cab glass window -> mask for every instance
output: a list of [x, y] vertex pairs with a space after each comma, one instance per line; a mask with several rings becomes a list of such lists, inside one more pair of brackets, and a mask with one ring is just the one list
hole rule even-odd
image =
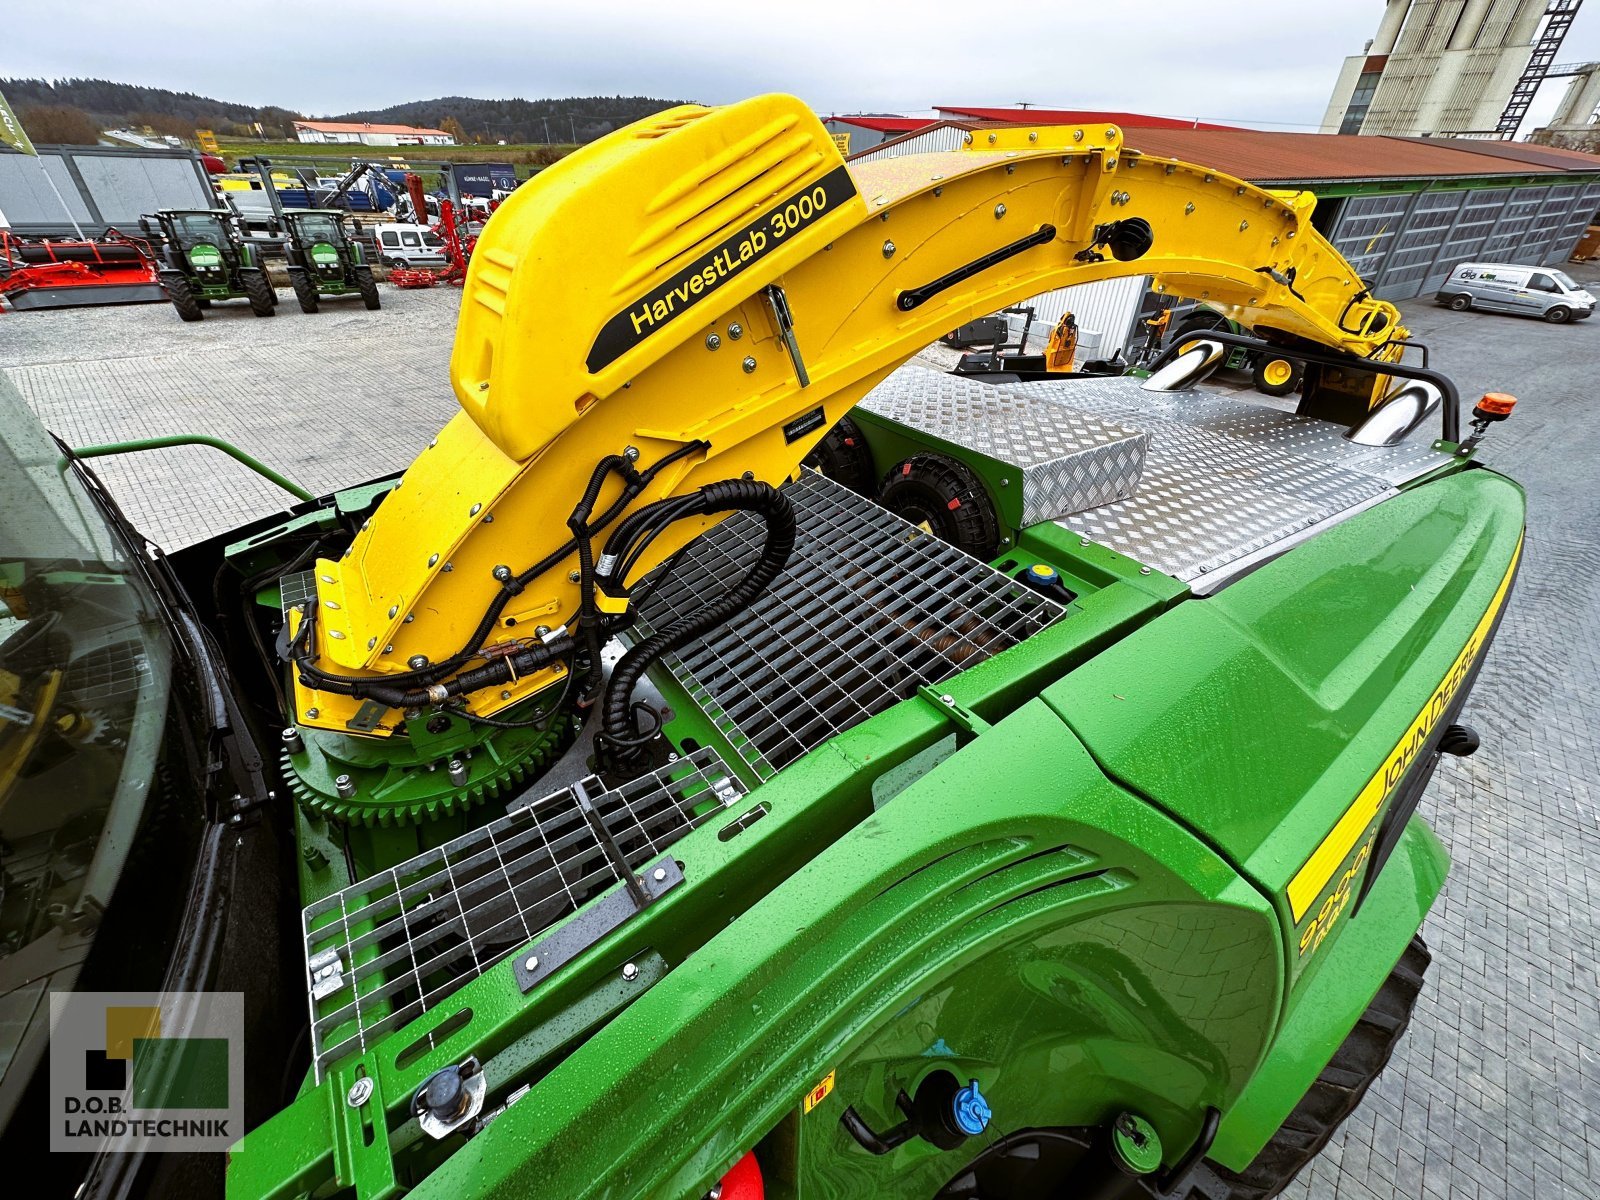
[[1530, 276], [1529, 289], [1535, 291], [1560, 294], [1562, 290], [1551, 276], [1541, 273], [1535, 273]]

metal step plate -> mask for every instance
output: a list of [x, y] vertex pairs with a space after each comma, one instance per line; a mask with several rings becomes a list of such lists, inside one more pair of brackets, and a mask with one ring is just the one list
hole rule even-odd
[[[1030, 636], [1061, 616], [1064, 608], [823, 476], [808, 472], [784, 489], [794, 503], [799, 527], [796, 549], [784, 573], [768, 592], [722, 628], [686, 647], [666, 663], [680, 683], [759, 778], [766, 779], [830, 737], [912, 695], [919, 686], [939, 683]], [[759, 555], [763, 524], [738, 513], [690, 544], [673, 570], [635, 593], [634, 607], [649, 630], [660, 630], [731, 588]]]
[[[634, 872], [650, 863], [668, 885], [682, 881], [675, 864], [658, 863], [665, 848], [745, 794], [714, 749], [706, 748], [609, 791], [592, 778], [511, 810], [504, 817], [317, 902], [303, 910], [303, 923], [314, 1071], [319, 1082], [328, 1067], [350, 1054], [364, 1053], [377, 1039], [415, 1019], [597, 896], [621, 882], [622, 892], [651, 898], [662, 889], [647, 878], [626, 880], [620, 862]], [[572, 922], [561, 928], [563, 957], [557, 963], [548, 952], [536, 979], [517, 978], [526, 991], [637, 910], [632, 908], [572, 933]]]

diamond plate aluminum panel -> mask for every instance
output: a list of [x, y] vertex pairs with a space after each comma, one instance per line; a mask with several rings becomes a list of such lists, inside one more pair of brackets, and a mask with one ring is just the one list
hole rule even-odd
[[1143, 471], [1147, 439], [1142, 432], [1092, 414], [1074, 411], [1043, 397], [1024, 395], [1014, 390], [953, 375], [915, 368], [897, 371], [866, 396], [859, 406], [879, 417], [1013, 467], [1020, 482], [1022, 501], [1021, 523], [1026, 526], [1103, 505], [1133, 495]]
[[1107, 378], [1017, 385], [1014, 390], [1074, 411], [1145, 431], [1148, 439], [1144, 475], [1134, 496], [1059, 520], [1057, 524], [1207, 591], [1273, 548], [1294, 543], [1314, 527], [1349, 514], [1395, 493], [1395, 488], [1449, 460], [1423, 439], [1393, 447], [1366, 447], [1347, 441], [1340, 426], [1211, 392], [1147, 392], [1135, 378]]

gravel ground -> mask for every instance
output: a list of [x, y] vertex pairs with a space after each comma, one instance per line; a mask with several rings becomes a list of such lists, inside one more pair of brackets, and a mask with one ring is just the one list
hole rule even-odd
[[[1485, 739], [1476, 757], [1443, 761], [1421, 809], [1453, 851], [1455, 868], [1424, 931], [1436, 956], [1413, 1024], [1387, 1072], [1310, 1170], [1284, 1194], [1298, 1200], [1596, 1200], [1600, 1192], [1600, 739], [1600, 456], [1586, 439], [1595, 407], [1600, 319], [1563, 328], [1512, 317], [1456, 313], [1416, 300], [1405, 305], [1407, 320], [1469, 400], [1485, 390], [1509, 390], [1523, 398], [1514, 420], [1492, 431], [1483, 458], [1523, 482], [1530, 497], [1529, 530], [1519, 584], [1466, 714]], [[334, 303], [309, 316], [287, 304], [271, 320], [256, 320], [240, 304], [213, 309], [201, 326], [182, 325], [167, 305], [0, 315], [0, 362], [51, 427], [74, 445], [161, 433], [203, 431], [227, 438], [318, 492], [403, 467], [454, 410], [446, 369], [459, 293], [448, 289], [402, 292], [385, 286], [382, 312]], [[166, 545], [182, 544], [282, 506], [275, 489], [213, 451], [177, 450], [103, 461], [99, 469], [137, 522]]]

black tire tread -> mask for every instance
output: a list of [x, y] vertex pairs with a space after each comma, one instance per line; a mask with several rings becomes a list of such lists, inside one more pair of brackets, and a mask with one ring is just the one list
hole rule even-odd
[[319, 311], [319, 298], [315, 283], [310, 278], [304, 269], [292, 269], [289, 273], [291, 285], [302, 312], [312, 314]]
[[366, 309], [370, 311], [380, 310], [381, 304], [381, 298], [370, 267], [360, 266], [355, 268], [355, 277], [356, 283]]
[[259, 269], [245, 269], [240, 271], [241, 284], [252, 311], [258, 317], [269, 317], [274, 315], [276, 299], [275, 292], [265, 273]]
[[161, 281], [175, 310], [184, 322], [194, 322], [202, 320], [204, 315], [198, 300], [194, 294], [186, 277], [177, 273], [162, 273]]
[[1206, 1163], [1212, 1173], [1229, 1188], [1229, 1200], [1272, 1200], [1319, 1154], [1338, 1127], [1359, 1105], [1369, 1087], [1385, 1067], [1409, 1023], [1431, 956], [1420, 936], [1414, 938], [1344, 1042], [1275, 1135], [1241, 1174], [1213, 1162]]

